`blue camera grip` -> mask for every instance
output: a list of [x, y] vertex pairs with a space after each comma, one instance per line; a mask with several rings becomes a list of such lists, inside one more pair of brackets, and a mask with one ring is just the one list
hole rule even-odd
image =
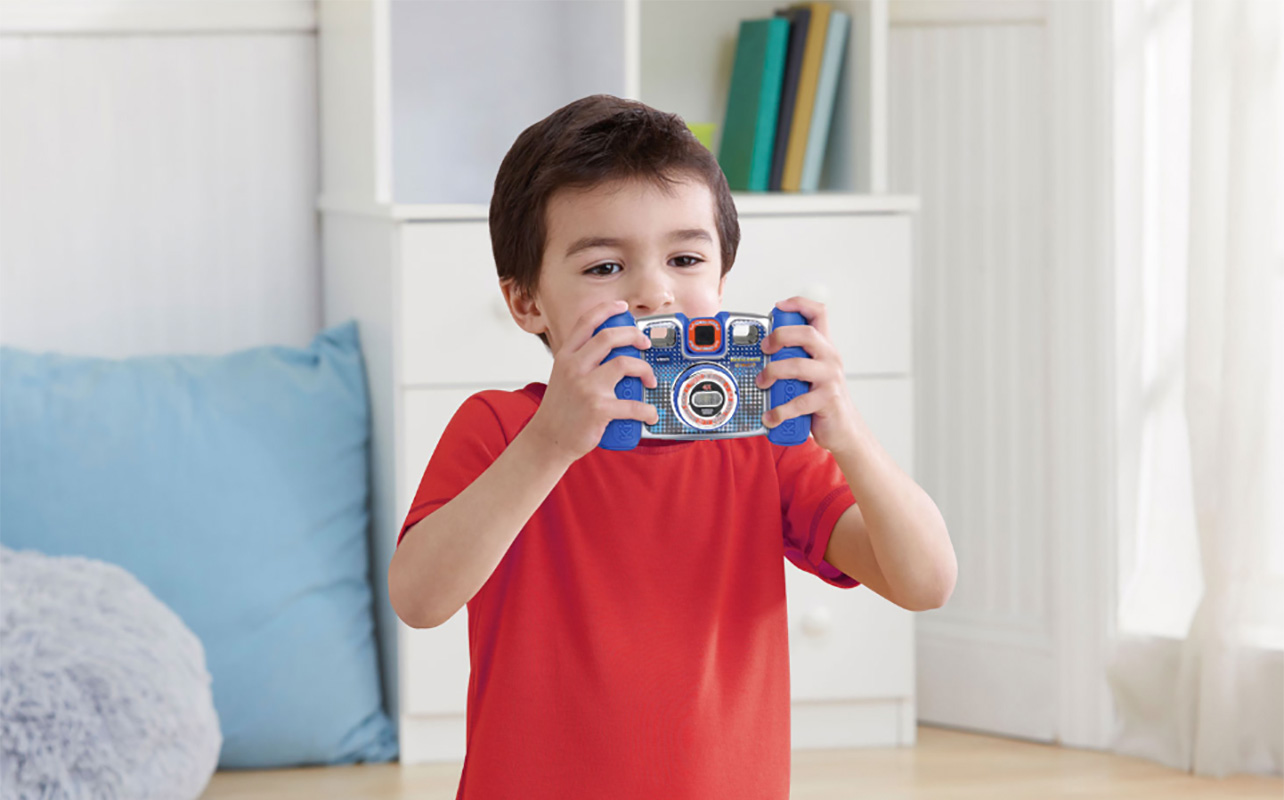
[[[797, 445], [806, 441], [810, 433], [811, 415], [807, 414], [792, 418], [769, 430], [767, 435], [770, 442], [779, 445]], [[774, 409], [809, 391], [810, 383], [794, 379], [781, 379], [772, 384], [769, 391], [770, 408]], [[785, 326], [808, 324], [801, 313], [783, 311], [777, 308], [772, 308], [772, 327], [773, 331]], [[802, 347], [792, 346], [783, 348], [770, 356], [772, 362], [792, 358], [811, 358]]]
[[[618, 419], [609, 422], [599, 444], [599, 448], [616, 451], [628, 451], [634, 449], [641, 440], [642, 421], [630, 419]], [[616, 397], [620, 399], [641, 401], [643, 397], [643, 389], [641, 379], [634, 376], [626, 376], [619, 381], [615, 388]], [[606, 328], [619, 327], [633, 327], [636, 321], [630, 312], [626, 311], [611, 317], [595, 329], [594, 335]], [[631, 345], [613, 349], [602, 362], [603, 364], [620, 356], [640, 357], [640, 351]]]

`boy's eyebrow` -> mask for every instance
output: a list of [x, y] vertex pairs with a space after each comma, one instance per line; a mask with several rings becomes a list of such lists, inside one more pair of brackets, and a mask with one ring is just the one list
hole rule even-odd
[[[580, 238], [569, 247], [565, 255], [568, 258], [580, 251], [597, 247], [616, 247], [624, 244], [629, 240], [613, 237], [590, 236]], [[676, 242], [697, 240], [712, 244], [713, 240], [712, 235], [704, 228], [679, 229], [671, 232], [668, 237], [669, 242]]]

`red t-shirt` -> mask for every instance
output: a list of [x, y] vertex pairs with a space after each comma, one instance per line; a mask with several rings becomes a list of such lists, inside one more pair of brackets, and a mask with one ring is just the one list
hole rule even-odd
[[[782, 556], [833, 585], [848, 588], [859, 584], [822, 560], [834, 523], [855, 501], [832, 455], [812, 441], [784, 448], [761, 437], [671, 443], [644, 439], [633, 452], [594, 450], [574, 463], [518, 535], [490, 577], [467, 605], [471, 670], [467, 701], [467, 748], [458, 798], [590, 798], [683, 800], [787, 798], [790, 778], [790, 694], [785, 581]], [[445, 429], [425, 473], [400, 535], [462, 491], [492, 463], [535, 413], [545, 384], [531, 384], [519, 391], [484, 391], [467, 398]]]

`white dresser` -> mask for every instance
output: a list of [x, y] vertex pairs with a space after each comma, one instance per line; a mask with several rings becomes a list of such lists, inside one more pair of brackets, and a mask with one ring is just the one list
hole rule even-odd
[[[415, 92], [392, 89], [411, 58], [397, 49], [413, 47], [413, 26], [430, 19], [434, 3], [412, 3], [419, 17], [391, 20], [398, 3], [322, 0], [320, 10], [323, 195], [321, 199], [325, 321], [359, 320], [373, 414], [373, 559], [383, 664], [390, 713], [399, 721], [403, 763], [463, 758], [468, 661], [466, 608], [437, 629], [412, 630], [396, 619], [387, 600], [386, 573], [398, 530], [441, 431], [464, 399], [483, 388], [512, 388], [547, 379], [552, 360], [537, 338], [518, 329], [504, 306], [491, 254], [486, 201], [502, 152], [476, 178], [446, 194], [469, 202], [442, 202], [414, 180], [424, 164], [413, 164], [388, 139], [425, 122], [404, 123]], [[723, 298], [725, 309], [767, 314], [776, 301], [799, 293], [828, 304], [833, 339], [843, 355], [853, 400], [887, 450], [906, 471], [913, 472], [912, 279], [911, 227], [917, 199], [883, 195], [881, 61], [886, 31], [886, 2], [837, 2], [853, 15], [853, 41], [863, 48], [852, 61], [831, 134], [837, 140], [821, 185], [833, 190], [810, 195], [736, 194], [743, 240]], [[788, 592], [793, 706], [793, 745], [798, 748], [910, 744], [915, 736], [913, 616], [864, 588], [840, 591], [784, 562]], [[648, 33], [683, 21], [682, 36], [724, 37], [740, 17], [771, 15], [774, 2], [671, 3], [608, 0], [598, 4], [522, 3], [564, 16], [567, 10], [591, 5], [597, 17], [574, 24], [604, 26], [626, 42], [619, 89], [566, 86], [539, 115], [513, 110], [519, 125], [508, 137], [565, 102], [596, 90], [638, 97], [644, 101], [694, 120], [720, 119], [715, 109], [693, 108], [687, 84], [663, 73], [670, 61]], [[715, 106], [717, 64], [700, 96]], [[446, 4], [445, 16], [489, 4]], [[425, 29], [425, 41], [441, 35]]]

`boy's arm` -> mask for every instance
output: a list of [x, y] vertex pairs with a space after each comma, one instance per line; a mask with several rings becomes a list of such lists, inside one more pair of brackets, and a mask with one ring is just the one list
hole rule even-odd
[[388, 578], [390, 600], [398, 616], [413, 628], [435, 627], [452, 617], [489, 578], [526, 522], [553, 489], [571, 463], [543, 445], [529, 424], [479, 477], [458, 495], [407, 530], [390, 563]]
[[914, 612], [941, 607], [952, 593], [957, 575], [957, 562], [944, 520], [928, 494], [898, 467], [861, 422], [861, 442], [850, 450], [832, 451], [856, 500], [835, 523], [823, 560], [898, 605]]
[[783, 310], [802, 313], [810, 325], [785, 326], [772, 332], [763, 343], [763, 352], [771, 353], [788, 346], [802, 346], [811, 357], [773, 361], [761, 374], [757, 385], [765, 389], [777, 380], [789, 378], [810, 382], [810, 391], [764, 414], [764, 423], [772, 428], [791, 417], [812, 413], [812, 434], [817, 443], [832, 453], [856, 500], [836, 521], [823, 560], [900, 606], [914, 611], [941, 607], [952, 593], [957, 575], [957, 561], [943, 517], [930, 496], [896, 465], [867, 427], [849, 397], [841, 359], [830, 339], [824, 305], [798, 296], [776, 305]]
[[597, 446], [610, 420], [636, 419], [653, 425], [657, 411], [649, 404], [615, 398], [615, 385], [625, 376], [635, 376], [652, 389], [657, 383], [651, 367], [640, 358], [624, 357], [601, 363], [614, 347], [650, 347], [650, 340], [636, 327], [615, 327], [593, 334], [599, 324], [628, 306], [602, 303], [584, 314], [557, 353], [544, 397], [532, 419], [490, 465], [460, 493], [407, 530], [391, 560], [388, 573], [389, 599], [397, 615], [412, 628], [434, 627], [448, 620], [485, 584], [517, 536], [572, 463]]

